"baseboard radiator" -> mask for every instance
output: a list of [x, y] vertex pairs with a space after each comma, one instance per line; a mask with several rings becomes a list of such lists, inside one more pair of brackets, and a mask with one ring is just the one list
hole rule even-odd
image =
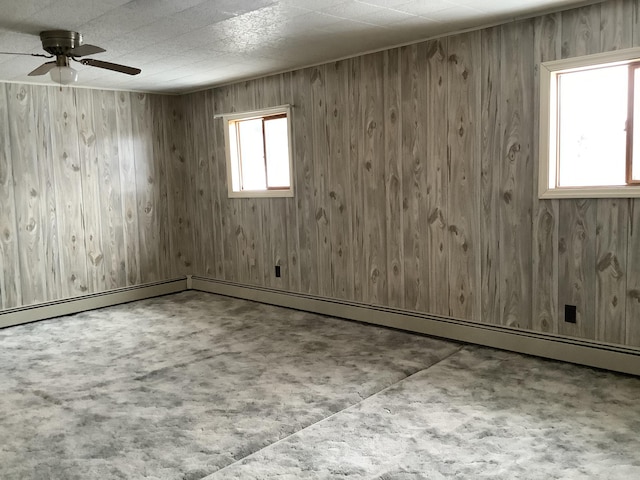
[[4, 310], [0, 311], [0, 328], [22, 324], [76, 313], [144, 299], [183, 291], [187, 289], [187, 278], [183, 277], [175, 279], [115, 289], [103, 292], [85, 295], [54, 301]]
[[474, 344], [625, 373], [640, 376], [640, 348], [630, 347], [535, 332], [502, 326], [485, 324], [394, 308], [371, 305], [236, 283], [189, 275], [181, 278], [129, 287], [39, 304], [0, 311], [0, 328], [42, 320], [193, 289], [199, 291], [233, 297], [372, 324]]
[[372, 324], [388, 327], [526, 354], [636, 375], [640, 375], [640, 348], [628, 347], [554, 335], [533, 332], [521, 329], [479, 323], [387, 307], [375, 306], [359, 303], [271, 289], [200, 277], [193, 276], [188, 280], [191, 289], [228, 296]]

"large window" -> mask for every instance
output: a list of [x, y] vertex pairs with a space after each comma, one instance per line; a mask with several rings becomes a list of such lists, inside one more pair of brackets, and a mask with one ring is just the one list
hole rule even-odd
[[640, 195], [640, 60], [640, 48], [543, 63], [540, 69], [540, 164], [539, 197], [546, 198], [632, 197]]
[[230, 197], [289, 197], [293, 195], [290, 131], [290, 110], [287, 106], [252, 112], [224, 115], [228, 179], [228, 192]]

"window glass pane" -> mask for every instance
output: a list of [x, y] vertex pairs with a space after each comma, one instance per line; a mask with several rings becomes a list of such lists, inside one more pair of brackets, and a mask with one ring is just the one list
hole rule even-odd
[[240, 167], [237, 144], [237, 137], [236, 122], [229, 122], [228, 126], [229, 136], [229, 158], [231, 165], [230, 172], [231, 170], [232, 185], [233, 191], [240, 191]]
[[558, 182], [559, 186], [587, 186], [624, 185], [626, 166], [626, 135], [628, 66], [619, 66], [560, 74], [558, 78], [558, 104], [559, 110], [558, 121], [559, 175]]
[[633, 155], [631, 177], [632, 181], [640, 181], [640, 68], [634, 68], [634, 106], [633, 104], [634, 111], [633, 116], [634, 120], [633, 139], [634, 144], [632, 150]]
[[242, 121], [238, 122], [239, 135], [240, 137], [239, 145], [241, 161], [242, 187], [243, 190], [262, 190], [266, 189], [266, 185], [262, 128], [262, 119], [257, 119]]
[[290, 185], [288, 132], [287, 123], [287, 118], [279, 118], [275, 119], [265, 119], [264, 123], [266, 142], [267, 170], [268, 186], [272, 188], [288, 188]]

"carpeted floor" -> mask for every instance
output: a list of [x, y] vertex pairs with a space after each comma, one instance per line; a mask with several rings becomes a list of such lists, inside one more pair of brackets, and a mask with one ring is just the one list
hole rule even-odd
[[42, 322], [0, 330], [0, 479], [362, 479], [409, 480], [439, 478], [640, 478], [640, 378], [627, 376], [445, 341], [193, 291]]

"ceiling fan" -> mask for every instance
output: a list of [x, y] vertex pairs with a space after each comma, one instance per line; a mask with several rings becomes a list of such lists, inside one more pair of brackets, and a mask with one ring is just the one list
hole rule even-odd
[[53, 61], [47, 62], [30, 72], [28, 76], [39, 76], [49, 73], [52, 80], [63, 85], [68, 85], [77, 81], [77, 71], [70, 67], [70, 60], [86, 65], [110, 70], [131, 75], [138, 75], [142, 71], [137, 68], [122, 65], [89, 58], [80, 58], [107, 51], [97, 46], [83, 43], [82, 35], [76, 32], [60, 30], [41, 31], [40, 36], [43, 48], [48, 54], [0, 52], [3, 54], [36, 56], [56, 59]]

